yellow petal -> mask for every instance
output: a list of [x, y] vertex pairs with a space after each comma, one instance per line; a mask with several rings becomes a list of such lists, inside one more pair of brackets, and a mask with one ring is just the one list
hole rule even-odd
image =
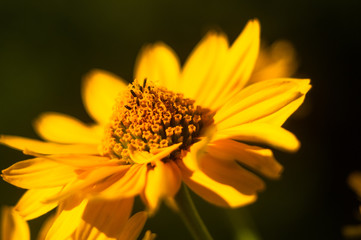
[[198, 142], [194, 143], [190, 148], [189, 152], [183, 157], [183, 162], [188, 168], [193, 169], [198, 169], [200, 160], [204, 155], [207, 149], [208, 145], [210, 141], [210, 138], [204, 138]]
[[246, 195], [238, 191], [233, 187], [229, 185], [220, 183], [212, 179], [202, 172], [203, 171], [197, 170], [191, 171], [179, 160], [178, 165], [181, 171], [183, 181], [186, 183], [189, 188], [201, 197], [207, 201], [218, 206], [227, 207], [239, 207], [254, 202], [256, 199], [256, 195]]
[[19, 150], [26, 150], [42, 154], [65, 154], [70, 153], [97, 154], [98, 152], [97, 145], [93, 144], [62, 144], [46, 142], [16, 136], [2, 135], [0, 138], [0, 143]]
[[[100, 193], [96, 195], [96, 197], [108, 199], [125, 198], [134, 196], [141, 193], [143, 190], [146, 182], [147, 170], [147, 165], [133, 164], [125, 173], [118, 174], [111, 177], [107, 180], [105, 184], [109, 184], [108, 188], [103, 189]], [[115, 182], [112, 184], [109, 183]]]
[[203, 99], [207, 97], [214, 86], [216, 81], [218, 81], [217, 75], [224, 60], [224, 57], [228, 49], [228, 43], [227, 38], [224, 34], [211, 31], [202, 39], [189, 56], [184, 66], [181, 77], [181, 82], [182, 92], [186, 94], [186, 97], [196, 100], [198, 104], [204, 106]]
[[121, 78], [103, 70], [93, 70], [84, 77], [82, 88], [82, 96], [85, 107], [91, 117], [99, 123], [103, 125], [107, 124], [112, 114], [112, 110], [115, 100], [119, 93], [126, 89], [128, 84]]
[[227, 53], [224, 60], [222, 69], [219, 74], [217, 83], [213, 87], [213, 91], [209, 92], [209, 95], [205, 104], [209, 107], [212, 102], [215, 110], [224, 104], [227, 100], [232, 98], [247, 83], [252, 72], [258, 55], [260, 40], [260, 26], [258, 20], [250, 20], [240, 35], [235, 41]]
[[34, 126], [38, 134], [43, 138], [50, 141], [62, 143], [78, 143], [95, 144], [99, 144], [102, 137], [101, 133], [97, 127], [88, 126], [83, 123], [79, 120], [64, 114], [56, 113], [44, 113], [35, 121]]
[[86, 155], [66, 154], [62, 154], [60, 155], [56, 155], [44, 156], [42, 157], [59, 163], [71, 166], [75, 168], [88, 168], [106, 166], [117, 166], [120, 161], [117, 159], [111, 159], [108, 157]]
[[274, 126], [269, 124], [261, 123], [251, 123], [247, 124], [244, 124], [236, 127], [228, 128], [227, 129], [218, 131], [215, 137], [214, 136], [214, 141], [221, 139], [232, 139], [254, 143], [266, 144], [266, 145], [285, 151], [295, 152], [299, 149], [300, 143], [294, 135], [290, 132], [280, 127]]
[[155, 240], [156, 238], [156, 234], [151, 232], [150, 230], [147, 230], [146, 233], [145, 233], [143, 238], [141, 239], [144, 240]]
[[168, 156], [174, 151], [178, 149], [182, 144], [183, 143], [177, 143], [179, 144], [175, 144], [168, 147], [156, 149], [157, 152], [155, 154], [151, 154], [145, 151], [130, 151], [130, 156], [132, 161], [136, 163], [141, 164], [150, 163], [154, 161], [160, 160]]
[[87, 204], [87, 200], [83, 200], [75, 196], [70, 198], [69, 198], [59, 206], [58, 213], [55, 220], [49, 230], [46, 236], [45, 240], [61, 240], [68, 239], [79, 225], [81, 222], [83, 213], [85, 208]]
[[[251, 85], [242, 91], [218, 111], [214, 117], [218, 130], [224, 129], [246, 123], [253, 122], [264, 122], [282, 125], [285, 120], [295, 111], [302, 102], [306, 93], [310, 89], [309, 80], [289, 79], [275, 79], [264, 81]], [[302, 99], [301, 102], [297, 100]]]
[[73, 180], [76, 175], [72, 167], [57, 163], [53, 161], [47, 159], [39, 158], [36, 158], [18, 162], [3, 171], [3, 175], [2, 176], [4, 180], [14, 185], [19, 187], [28, 189], [41, 188], [49, 188], [56, 187], [64, 185]]
[[86, 188], [91, 188], [98, 183], [101, 183], [103, 179], [110, 177], [113, 174], [124, 171], [129, 168], [129, 164], [128, 166], [122, 165], [124, 166], [106, 166], [88, 170], [80, 174], [75, 180], [71, 182], [58, 194], [49, 197], [45, 202], [48, 203], [65, 199], [70, 196], [77, 193], [81, 192], [85, 193], [89, 190]]
[[255, 194], [259, 191], [264, 189], [264, 182], [258, 177], [252, 173], [246, 170], [240, 166], [234, 161], [223, 161], [210, 156], [211, 155], [206, 155], [201, 159], [200, 169], [203, 173], [213, 180], [219, 183], [230, 186], [234, 188], [238, 191], [244, 194], [249, 195]]
[[137, 58], [135, 65], [134, 76], [137, 81], [142, 84], [144, 79], [148, 79], [160, 85], [165, 87], [170, 90], [175, 91], [179, 88], [179, 84], [180, 64], [178, 59], [175, 53], [170, 47], [163, 43], [158, 42], [152, 45], [148, 45], [142, 48]]
[[17, 204], [14, 208], [25, 220], [30, 220], [38, 217], [48, 212], [54, 208], [59, 204], [57, 203], [53, 203], [47, 204], [43, 202], [46, 198], [50, 196], [58, 193], [63, 187], [57, 187], [55, 188], [33, 189], [28, 190], [20, 199]]
[[55, 214], [54, 214], [50, 216], [49, 216], [42, 225], [39, 231], [38, 235], [37, 240], [45, 240], [46, 238], [46, 236], [49, 230], [53, 224], [56, 218]]
[[159, 206], [160, 202], [163, 198], [168, 198], [168, 197], [172, 198], [178, 191], [180, 187], [181, 181], [181, 177], [180, 172], [176, 164], [172, 161], [165, 163], [161, 161], [157, 161], [153, 168], [148, 171], [148, 176], [146, 186], [144, 192], [148, 207], [151, 213], [155, 212]]
[[208, 154], [224, 161], [232, 161], [236, 160], [241, 163], [263, 175], [270, 178], [278, 178], [282, 172], [283, 168], [275, 159], [271, 150], [255, 146], [252, 146], [245, 144], [229, 139], [224, 139], [215, 142], [211, 144], [207, 150]]
[[291, 43], [281, 40], [274, 43], [268, 48], [262, 47], [258, 58], [255, 67], [254, 72], [251, 77], [250, 83], [261, 81], [268, 79], [284, 77], [290, 77], [294, 73], [297, 68], [296, 53]]
[[136, 240], [142, 230], [147, 219], [147, 213], [143, 211], [142, 211], [133, 215], [128, 221], [123, 229], [123, 231], [120, 236], [118, 240]]
[[1, 239], [6, 240], [30, 240], [30, 232], [29, 227], [26, 221], [11, 207], [2, 207], [1, 228]]
[[81, 222], [76, 230], [75, 235], [75, 239], [85, 239], [89, 240], [106, 239], [116, 239], [121, 233], [127, 222], [129, 217], [132, 210], [133, 202], [133, 198], [129, 198], [127, 199], [118, 199], [114, 201], [97, 200], [89, 201], [86, 207], [85, 207]]

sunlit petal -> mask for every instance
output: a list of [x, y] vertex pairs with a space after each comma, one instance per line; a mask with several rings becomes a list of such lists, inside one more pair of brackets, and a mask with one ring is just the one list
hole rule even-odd
[[154, 82], [171, 90], [176, 90], [179, 86], [180, 63], [175, 53], [170, 47], [163, 43], [158, 42], [152, 45], [146, 45], [140, 52], [137, 58], [135, 65], [134, 76], [137, 81], [142, 85], [144, 79], [148, 79]]
[[50, 196], [59, 193], [63, 187], [56, 187], [54, 188], [32, 189], [28, 190], [21, 198], [17, 204], [14, 208], [25, 220], [30, 220], [38, 217], [48, 212], [54, 208], [59, 204], [55, 202], [53, 203], [44, 203], [45, 199]]
[[99, 123], [103, 125], [107, 124], [109, 120], [112, 113], [112, 108], [115, 103], [116, 96], [126, 89], [128, 83], [119, 77], [113, 74], [103, 70], [93, 70], [85, 76], [83, 81], [82, 92], [82, 96], [85, 107], [91, 117]]
[[99, 144], [101, 140], [101, 134], [97, 126], [90, 126], [86, 125], [77, 119], [64, 114], [56, 113], [44, 113], [35, 121], [34, 126], [38, 134], [43, 138], [47, 140], [62, 143], [78, 143], [95, 144]]

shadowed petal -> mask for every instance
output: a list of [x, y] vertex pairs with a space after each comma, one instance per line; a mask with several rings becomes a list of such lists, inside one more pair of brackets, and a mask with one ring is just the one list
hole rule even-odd
[[200, 196], [207, 201], [213, 204], [224, 207], [238, 207], [252, 203], [256, 200], [256, 195], [246, 195], [240, 192], [233, 187], [226, 184], [220, 183], [212, 179], [205, 174], [201, 170], [196, 170], [192, 171], [186, 167], [181, 161], [178, 161], [178, 165], [181, 171], [183, 181], [186, 183], [189, 188]]
[[180, 187], [181, 183], [181, 177], [180, 172], [176, 164], [172, 161], [165, 163], [161, 161], [157, 161], [152, 169], [148, 170], [148, 174], [146, 186], [144, 192], [147, 203], [151, 213], [155, 211], [159, 207], [160, 201], [164, 198], [172, 198], [178, 191]]
[[11, 207], [2, 207], [1, 220], [1, 239], [6, 240], [30, 240], [30, 232], [29, 227], [26, 221]]
[[85, 208], [87, 204], [87, 200], [83, 200], [76, 196], [72, 196], [74, 197], [69, 198], [60, 205], [58, 209], [58, 213], [55, 219], [46, 236], [45, 240], [61, 240], [68, 239], [79, 225], [81, 222], [81, 218], [83, 214]]
[[254, 174], [246, 170], [240, 166], [234, 161], [228, 161], [226, 162], [215, 158], [209, 155], [206, 155], [202, 158], [200, 166], [200, 170], [210, 178], [215, 181], [222, 184], [228, 185], [234, 188], [238, 191], [244, 194], [249, 195], [255, 194], [259, 191], [264, 189], [264, 182], [258, 177]]
[[28, 190], [20, 199], [17, 204], [14, 208], [25, 220], [30, 220], [38, 217], [48, 212], [54, 208], [59, 204], [57, 203], [44, 203], [45, 199], [50, 196], [59, 193], [63, 187], [57, 187], [55, 188], [33, 189]]
[[135, 214], [130, 218], [124, 227], [122, 232], [118, 240], [136, 240], [139, 235], [141, 232], [147, 219], [147, 213], [143, 211]]
[[132, 209], [133, 203], [133, 198], [127, 198], [129, 199], [113, 200], [114, 201], [97, 200], [89, 201], [84, 210], [84, 212], [81, 218], [81, 221], [75, 232], [75, 238], [80, 240], [85, 239], [89, 240], [110, 239], [117, 239], [126, 225]]
[[[103, 188], [100, 193], [96, 195], [96, 197], [108, 199], [125, 198], [134, 196], [141, 193], [143, 190], [146, 182], [147, 170], [147, 165], [139, 164], [134, 164], [124, 173], [115, 174], [111, 177], [107, 179], [107, 181], [97, 187], [99, 188]], [[104, 185], [108, 185], [110, 187], [102, 186]], [[98, 191], [95, 188], [94, 191]]]
[[278, 178], [282, 172], [283, 168], [275, 159], [271, 150], [255, 146], [252, 146], [229, 139], [222, 139], [211, 144], [207, 150], [209, 155], [213, 156], [221, 161], [232, 161], [236, 160], [263, 175], [270, 178]]

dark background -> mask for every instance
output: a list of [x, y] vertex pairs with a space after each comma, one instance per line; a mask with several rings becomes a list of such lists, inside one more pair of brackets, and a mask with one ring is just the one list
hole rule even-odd
[[[296, 77], [311, 77], [313, 87], [300, 111], [286, 123], [285, 127], [295, 133], [302, 142], [302, 149], [296, 154], [275, 153], [285, 169], [282, 179], [275, 181], [267, 181], [267, 189], [259, 195], [259, 200], [247, 208], [225, 211], [209, 204], [194, 196], [198, 208], [215, 239], [237, 239], [230, 233], [251, 223], [259, 237], [242, 239], [342, 239], [340, 231], [344, 225], [357, 223], [358, 198], [347, 186], [347, 177], [353, 170], [361, 170], [360, 147], [360, 56], [361, 4], [357, 1], [298, 0], [254, 1], [193, 1], [189, 0], [177, 1], [158, 0], [148, 1], [115, 0], [99, 1], [32, 1], [0, 0], [0, 134], [9, 134], [36, 138], [31, 123], [43, 111], [55, 111], [72, 115], [86, 122], [91, 121], [83, 108], [80, 95], [80, 82], [83, 75], [93, 68], [106, 69], [131, 81], [136, 54], [143, 44], [161, 40], [171, 46], [179, 55], [182, 62], [208, 29], [222, 29], [232, 42], [250, 18], [259, 18], [262, 28], [262, 39], [269, 43], [279, 39], [286, 39], [292, 42], [297, 50], [300, 66]], [[157, 233], [160, 239], [189, 239], [189, 235], [178, 217], [164, 206], [157, 216], [149, 220], [145, 228]], [[14, 205], [21, 194], [22, 190], [0, 181], [1, 205]], [[0, 168], [4, 169], [13, 163], [26, 158], [19, 152], [0, 146]], [[41, 219], [30, 222], [32, 227], [37, 228]]]

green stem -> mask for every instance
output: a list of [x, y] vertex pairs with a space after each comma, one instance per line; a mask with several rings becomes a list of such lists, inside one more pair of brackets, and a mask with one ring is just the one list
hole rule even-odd
[[178, 213], [181, 217], [194, 239], [199, 240], [211, 240], [213, 239], [209, 233], [201, 218], [200, 217], [190, 196], [188, 189], [184, 183], [175, 197], [175, 202], [177, 203], [178, 209]]

